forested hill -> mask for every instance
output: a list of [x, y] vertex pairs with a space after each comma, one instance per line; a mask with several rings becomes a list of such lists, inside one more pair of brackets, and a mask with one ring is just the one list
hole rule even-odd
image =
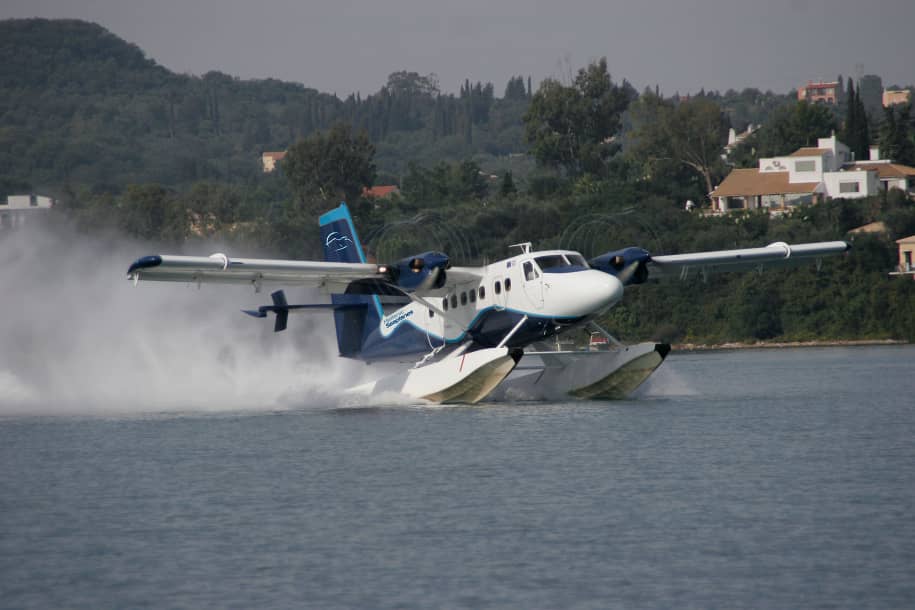
[[404, 72], [393, 73], [379, 92], [364, 99], [354, 95], [343, 99], [298, 84], [272, 80], [242, 80], [214, 71], [200, 77], [175, 74], [146, 57], [142, 50], [97, 25], [81, 21], [30, 19], [0, 21], [0, 175], [9, 183], [52, 188], [61, 184], [114, 185], [149, 182], [177, 185], [203, 180], [239, 181], [257, 176], [261, 151], [283, 149], [300, 138], [342, 120], [367, 130], [377, 149], [376, 160], [382, 172], [401, 172], [409, 157], [451, 160], [482, 154], [497, 156], [523, 150], [521, 119], [530, 95], [520, 77], [511, 80], [503, 98], [496, 98], [493, 85], [466, 81], [459, 95], [441, 95], [435, 78]]

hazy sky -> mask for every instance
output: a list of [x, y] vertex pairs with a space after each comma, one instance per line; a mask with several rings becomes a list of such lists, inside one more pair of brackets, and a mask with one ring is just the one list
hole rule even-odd
[[392, 71], [403, 70], [437, 74], [444, 91], [456, 91], [465, 78], [493, 82], [500, 96], [510, 75], [532, 76], [535, 83], [548, 76], [564, 79], [589, 61], [606, 55], [613, 79], [627, 78], [638, 88], [658, 84], [665, 93], [754, 86], [784, 92], [807, 81], [876, 72], [886, 84], [915, 84], [915, 0], [550, 0], [142, 0], [2, 0], [0, 18], [19, 17], [77, 18], [94, 21], [143, 49], [149, 57], [173, 71], [201, 74], [213, 69], [244, 78], [276, 77], [344, 96], [358, 90], [364, 94], [378, 91]]

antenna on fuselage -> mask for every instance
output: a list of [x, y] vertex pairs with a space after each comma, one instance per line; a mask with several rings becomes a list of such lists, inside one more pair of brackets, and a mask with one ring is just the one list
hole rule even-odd
[[522, 242], [524, 243], [513, 244], [508, 247], [511, 248], [517, 247], [521, 249], [521, 254], [527, 254], [531, 252], [532, 248], [532, 242]]

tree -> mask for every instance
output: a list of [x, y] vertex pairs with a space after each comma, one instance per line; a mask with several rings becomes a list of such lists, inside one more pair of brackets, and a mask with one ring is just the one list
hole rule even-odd
[[898, 149], [897, 130], [895, 112], [892, 106], [884, 107], [884, 120], [879, 129], [878, 140], [882, 157], [895, 160], [898, 156]]
[[317, 198], [323, 204], [336, 202], [340, 199], [354, 201], [361, 195], [363, 188], [372, 186], [376, 173], [376, 168], [373, 159], [375, 149], [364, 130], [355, 136], [348, 124], [337, 123], [327, 133], [319, 132], [299, 141], [290, 148], [280, 165], [295, 196], [303, 203]]
[[504, 99], [518, 101], [527, 101], [527, 92], [524, 80], [522, 76], [510, 77], [505, 89]]
[[879, 131], [879, 144], [882, 157], [907, 165], [915, 164], [915, 146], [910, 135], [909, 128], [911, 120], [910, 113], [910, 106], [907, 104], [900, 109], [897, 117], [896, 108], [892, 106], [884, 108], [884, 120]]
[[843, 139], [857, 160], [867, 159], [870, 139], [869, 133], [867, 112], [861, 99], [860, 91], [856, 93], [852, 79], [849, 79], [846, 100], [846, 115], [843, 133]]
[[118, 207], [120, 227], [130, 236], [146, 239], [163, 239], [173, 241], [181, 241], [186, 237], [189, 226], [187, 212], [169, 191], [157, 184], [147, 184], [145, 185], [129, 185], [122, 196]]
[[911, 108], [911, 104], [905, 104], [899, 110], [899, 115], [897, 119], [897, 129], [896, 136], [898, 149], [897, 156], [894, 160], [900, 163], [908, 165], [915, 165], [915, 143], [911, 129], [912, 125]]
[[426, 76], [422, 76], [415, 72], [399, 71], [390, 74], [385, 88], [391, 95], [417, 96], [436, 97], [439, 93], [439, 85], [437, 76], [433, 72]]
[[631, 87], [625, 81], [620, 87], [613, 83], [607, 70], [606, 57], [581, 69], [570, 87], [552, 79], [543, 81], [523, 119], [525, 126], [525, 136], [533, 154], [540, 164], [563, 169], [572, 177], [586, 173], [601, 174], [609, 157], [618, 149], [612, 138], [619, 132], [621, 114], [629, 107]]
[[801, 101], [781, 108], [772, 115], [770, 122], [760, 128], [753, 138], [757, 146], [758, 157], [766, 157], [790, 154], [799, 148], [807, 146], [815, 146], [819, 137], [828, 137], [836, 129], [836, 120], [828, 106]]
[[707, 97], [701, 96], [675, 102], [661, 98], [647, 90], [634, 106], [632, 114], [635, 125], [631, 135], [634, 140], [633, 151], [634, 156], [650, 166], [662, 161], [672, 161], [687, 167], [702, 177], [707, 194], [713, 190], [713, 174], [720, 161], [722, 148], [727, 140], [729, 122], [718, 104]]
[[514, 183], [512, 171], [506, 171], [503, 176], [503, 178], [500, 189], [500, 193], [503, 197], [507, 197], [512, 195], [518, 192]]

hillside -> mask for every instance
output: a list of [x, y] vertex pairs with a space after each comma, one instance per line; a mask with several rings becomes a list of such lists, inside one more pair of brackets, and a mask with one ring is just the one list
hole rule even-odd
[[[233, 250], [299, 258], [319, 255], [315, 216], [340, 200], [336, 187], [352, 178], [344, 163], [322, 163], [354, 149], [343, 135], [334, 141], [332, 126], [367, 134], [360, 167], [378, 166], [348, 192], [397, 178], [402, 194], [382, 204], [347, 194], [367, 246], [383, 261], [430, 249], [447, 251], [463, 264], [497, 259], [513, 243], [532, 241], [541, 247], [570, 247], [591, 256], [627, 245], [641, 245], [656, 253], [710, 250], [770, 243], [841, 239], [850, 228], [880, 219], [890, 228], [886, 236], [859, 238], [850, 256], [824, 262], [822, 270], [802, 269], [783, 273], [722, 275], [688, 284], [648, 284], [632, 289], [628, 298], [603, 321], [626, 341], [645, 338], [697, 341], [915, 338], [915, 284], [886, 279], [895, 258], [895, 238], [915, 233], [915, 209], [901, 192], [799, 207], [780, 219], [757, 213], [710, 218], [684, 212], [684, 200], [701, 201], [709, 189], [697, 170], [676, 157], [672, 142], [706, 142], [709, 175], [719, 178], [727, 171], [719, 156], [729, 128], [769, 122], [760, 135], [783, 154], [796, 148], [795, 139], [839, 127], [832, 111], [800, 104], [786, 96], [750, 89], [667, 99], [648, 89], [640, 95], [625, 81], [614, 85], [604, 59], [581, 70], [572, 84], [549, 81], [534, 94], [523, 77], [512, 78], [499, 98], [493, 85], [464, 81], [458, 95], [442, 94], [434, 77], [396, 71], [374, 95], [341, 99], [298, 84], [269, 80], [242, 80], [213, 71], [200, 77], [174, 74], [98, 25], [77, 21], [17, 20], [0, 22], [0, 195], [31, 188], [59, 197], [53, 216], [67, 217], [93, 237], [107, 231], [194, 251], [197, 239], [208, 238], [233, 245]], [[263, 175], [259, 160], [261, 151], [290, 148], [287, 171]], [[525, 112], [536, 129], [529, 148], [523, 137]], [[295, 158], [321, 160], [316, 166], [295, 165]], [[524, 179], [536, 157], [542, 169]], [[706, 124], [689, 117], [712, 117]], [[692, 137], [707, 127], [708, 137]]]
[[258, 176], [261, 151], [282, 149], [300, 138], [343, 119], [367, 130], [378, 150], [377, 161], [382, 172], [401, 173], [409, 159], [450, 160], [480, 155], [498, 156], [523, 150], [520, 118], [528, 102], [524, 94], [518, 99], [496, 99], [493, 86], [467, 82], [460, 96], [440, 95], [434, 82], [413, 73], [394, 73], [384, 89], [369, 97], [341, 99], [298, 84], [271, 80], [242, 80], [214, 71], [200, 77], [174, 74], [145, 56], [143, 51], [97, 25], [80, 21], [31, 19], [0, 21], [0, 175], [10, 181], [42, 187], [149, 182], [178, 185], [204, 180], [245, 181]]

